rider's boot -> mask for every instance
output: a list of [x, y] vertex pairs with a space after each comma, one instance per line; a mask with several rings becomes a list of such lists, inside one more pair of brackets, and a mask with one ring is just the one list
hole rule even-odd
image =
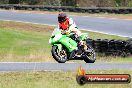
[[86, 44], [82, 41], [79, 42], [79, 43], [82, 48], [85, 52], [88, 52], [87, 48], [88, 50], [88, 48]]

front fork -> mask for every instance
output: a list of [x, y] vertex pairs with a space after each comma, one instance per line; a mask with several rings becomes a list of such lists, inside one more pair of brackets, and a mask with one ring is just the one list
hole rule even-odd
[[59, 53], [62, 49], [62, 44], [55, 44], [52, 46], [57, 46], [59, 50]]

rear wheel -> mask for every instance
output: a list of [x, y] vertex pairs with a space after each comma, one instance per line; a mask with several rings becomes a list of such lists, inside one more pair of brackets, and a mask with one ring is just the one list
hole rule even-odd
[[53, 58], [59, 63], [65, 63], [67, 60], [67, 54], [65, 50], [63, 49], [60, 51], [57, 46], [53, 46], [51, 51], [52, 53]]
[[96, 59], [96, 54], [93, 48], [89, 46], [88, 47], [88, 51], [90, 52], [86, 52], [86, 56], [84, 57], [84, 61], [87, 63], [94, 63]]

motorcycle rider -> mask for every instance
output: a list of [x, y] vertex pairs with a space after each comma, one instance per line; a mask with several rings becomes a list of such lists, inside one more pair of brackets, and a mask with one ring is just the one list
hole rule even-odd
[[78, 35], [82, 34], [81, 33], [78, 29], [75, 23], [72, 18], [69, 18], [66, 13], [59, 13], [58, 15], [59, 29], [61, 29], [62, 33], [66, 33], [67, 34], [71, 32], [73, 32]]
[[[83, 43], [85, 42], [81, 41], [80, 37], [81, 33], [77, 27], [75, 23], [72, 18], [69, 18], [66, 13], [61, 12], [61, 13], [58, 14], [58, 19], [59, 25], [58, 26], [62, 33], [63, 34], [68, 34], [72, 32], [73, 34], [73, 39], [81, 45], [82, 45], [86, 48], [88, 47]], [[73, 55], [74, 57], [77, 50], [75, 50], [71, 53], [70, 58], [73, 58]]]

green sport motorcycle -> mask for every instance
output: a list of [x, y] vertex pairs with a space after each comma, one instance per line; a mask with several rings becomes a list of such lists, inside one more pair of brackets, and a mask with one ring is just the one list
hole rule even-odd
[[[51, 52], [53, 57], [56, 61], [60, 63], [64, 63], [69, 60], [83, 60], [87, 63], [94, 63], [96, 59], [95, 52], [93, 48], [87, 44], [85, 43], [87, 47], [87, 49], [85, 52], [84, 48], [79, 48], [79, 44], [73, 39], [72, 38], [73, 33], [68, 34], [66, 35], [67, 34], [62, 34], [60, 30], [58, 29], [54, 29], [54, 30], [50, 39], [49, 38], [49, 42], [52, 46], [52, 48]], [[86, 40], [88, 36], [88, 34], [86, 33], [82, 33], [80, 37], [82, 41], [86, 42]], [[71, 54], [74, 50], [77, 50], [74, 56], [74, 57], [71, 58], [70, 56]]]

